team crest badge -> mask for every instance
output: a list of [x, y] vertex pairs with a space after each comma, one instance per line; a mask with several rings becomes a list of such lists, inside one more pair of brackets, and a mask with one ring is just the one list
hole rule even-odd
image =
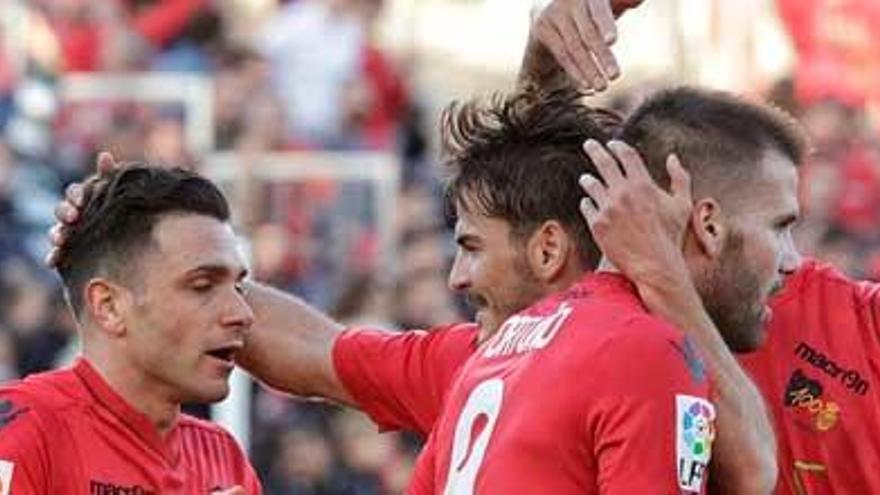
[[711, 456], [711, 449], [715, 434], [715, 420], [716, 414], [713, 405], [704, 399], [687, 395], [676, 395], [676, 446], [679, 488], [686, 493], [700, 493], [707, 477], [708, 466]]

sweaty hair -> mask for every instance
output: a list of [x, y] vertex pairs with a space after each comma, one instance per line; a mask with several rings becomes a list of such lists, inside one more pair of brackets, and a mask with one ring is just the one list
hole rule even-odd
[[601, 255], [590, 234], [586, 223], [580, 215], [578, 206], [583, 194], [577, 179], [585, 172], [596, 174], [596, 169], [581, 148], [587, 138], [605, 143], [617, 128], [621, 119], [613, 112], [589, 108], [580, 103], [581, 94], [568, 89], [542, 93], [535, 88], [505, 96], [497, 94], [486, 100], [473, 100], [463, 103], [453, 103], [445, 111], [440, 124], [445, 162], [454, 172], [445, 189], [445, 206], [448, 217], [454, 221], [458, 207], [505, 221], [511, 226], [512, 235], [521, 240], [526, 238], [545, 221], [558, 220], [576, 242], [579, 260], [585, 268], [595, 268]]
[[208, 216], [224, 222], [229, 219], [229, 208], [225, 197], [212, 182], [187, 170], [176, 168], [170, 169], [134, 164], [100, 175], [94, 175], [87, 181], [86, 196], [77, 222], [69, 227], [66, 240], [57, 263], [57, 269], [64, 283], [70, 303], [76, 315], [80, 315], [83, 305], [83, 289], [90, 279], [99, 275], [121, 280], [129, 279], [143, 252], [153, 245], [153, 229], [164, 216], [171, 214], [188, 213]]
[[666, 160], [669, 154], [675, 153], [692, 176], [694, 194], [710, 194], [718, 198], [736, 196], [737, 187], [743, 186], [759, 172], [759, 166], [768, 151], [776, 151], [796, 165], [802, 162], [806, 149], [806, 139], [795, 120], [785, 112], [772, 106], [753, 102], [727, 93], [686, 87], [660, 91], [640, 105], [625, 122], [619, 135], [620, 139], [638, 149], [643, 156], [653, 178], [661, 185], [668, 188], [670, 179], [666, 170]]

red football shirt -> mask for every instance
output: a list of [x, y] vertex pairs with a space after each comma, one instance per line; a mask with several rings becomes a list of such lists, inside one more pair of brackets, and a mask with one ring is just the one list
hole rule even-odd
[[18, 495], [44, 494], [69, 495], [116, 493], [160, 494], [206, 494], [216, 489], [240, 485], [250, 494], [261, 494], [260, 484], [244, 453], [230, 434], [214, 424], [184, 415], [163, 439], [148, 418], [123, 400], [85, 360], [79, 360], [72, 368], [35, 375], [0, 387], [0, 494], [6, 495], [11, 481], [11, 493]]
[[462, 323], [435, 328], [428, 331], [418, 330], [399, 332], [365, 329], [349, 329], [335, 339], [333, 351], [334, 368], [339, 378], [359, 408], [369, 415], [382, 431], [407, 430], [426, 436], [433, 428], [453, 379], [464, 362], [476, 349], [479, 328], [474, 323]]
[[434, 488], [449, 494], [496, 494], [529, 493], [575, 494], [702, 493], [714, 434], [714, 408], [708, 401], [708, 381], [701, 362], [681, 332], [647, 313], [630, 283], [618, 274], [590, 274], [568, 291], [555, 295], [508, 319], [462, 366], [446, 399], [433, 437]]
[[762, 391], [772, 413], [778, 438], [780, 478], [776, 494], [880, 494], [880, 395], [877, 390], [880, 373], [880, 285], [852, 281], [827, 264], [807, 260], [795, 275], [789, 277], [784, 290], [772, 303], [773, 315], [768, 328], [767, 343], [757, 352], [739, 359]]

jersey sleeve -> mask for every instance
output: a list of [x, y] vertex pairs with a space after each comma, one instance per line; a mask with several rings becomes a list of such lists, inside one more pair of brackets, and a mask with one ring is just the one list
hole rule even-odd
[[33, 495], [49, 493], [50, 477], [49, 446], [46, 429], [33, 408], [14, 393], [0, 390], [0, 494]]
[[460, 367], [474, 350], [477, 334], [472, 325], [460, 325], [425, 331], [393, 332], [364, 329], [350, 329], [342, 333], [334, 343], [333, 354], [334, 367], [341, 381], [359, 408], [366, 412], [382, 431], [397, 430], [410, 430], [426, 436], [439, 416], [443, 399]]
[[239, 477], [241, 485], [248, 495], [263, 495], [262, 487], [257, 474], [254, 468], [246, 455], [234, 438], [227, 432], [225, 432], [234, 450], [234, 456], [240, 467]]
[[700, 361], [692, 347], [681, 333], [656, 319], [640, 314], [629, 321], [603, 344], [598, 357], [591, 365], [593, 376], [585, 392], [586, 434], [596, 462], [598, 485], [602, 494], [663, 493], [700, 493], [704, 490], [714, 433], [715, 408], [708, 402], [708, 383]]
[[872, 340], [876, 340], [880, 339], [880, 284], [873, 282], [864, 281], [856, 283], [856, 303], [863, 313], [865, 322], [867, 327], [873, 335], [871, 336]]

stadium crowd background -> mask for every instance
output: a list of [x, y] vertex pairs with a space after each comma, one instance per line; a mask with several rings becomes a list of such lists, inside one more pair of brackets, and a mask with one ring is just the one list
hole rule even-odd
[[[407, 47], [381, 36], [384, 9], [398, 9], [402, 1], [362, 0], [6, 0], [0, 10], [0, 382], [66, 364], [76, 355], [76, 331], [54, 274], [42, 265], [53, 208], [66, 184], [91, 172], [98, 150], [111, 150], [118, 159], [194, 167], [211, 176], [211, 155], [231, 152], [238, 169], [224, 184], [231, 195], [239, 229], [249, 240], [254, 276], [294, 292], [346, 322], [393, 328], [420, 328], [468, 317], [466, 308], [444, 285], [453, 247], [439, 205], [442, 174], [436, 152], [436, 112], [451, 93], [510, 87], [512, 79], [490, 69], [482, 79], [478, 70], [460, 76], [460, 88], [439, 87], [423, 74], [439, 72], [434, 60], [415, 62], [413, 34]], [[710, 61], [678, 56], [680, 70], [671, 79], [631, 76], [599, 101], [625, 111], [645, 92], [672, 82], [712, 82], [767, 99], [791, 111], [805, 126], [816, 148], [803, 171], [802, 197], [805, 213], [798, 234], [801, 251], [832, 262], [853, 276], [880, 280], [880, 145], [877, 119], [870, 118], [880, 98], [862, 89], [880, 81], [880, 39], [863, 27], [880, 18], [880, 7], [873, 0], [790, 2], [753, 0], [749, 8], [776, 19], [791, 35], [789, 72], [719, 81]], [[250, 453], [269, 494], [380, 494], [401, 492], [419, 446], [418, 439], [395, 434], [377, 435], [366, 417], [323, 404], [295, 401], [256, 387], [252, 394]], [[188, 110], [179, 103], [103, 100], [69, 102], [64, 99], [64, 84], [73, 73], [96, 75], [191, 74], [204, 78], [212, 102], [211, 149], [194, 149], [187, 133]], [[374, 207], [375, 188], [369, 181], [322, 179], [253, 181], [267, 153], [291, 153], [292, 167], [320, 167], [325, 157], [380, 157], [399, 170], [393, 222], [393, 267], [384, 262], [377, 216], [389, 214]], [[804, 5], [820, 8], [834, 3], [839, 25], [811, 26]], [[625, 74], [639, 37], [633, 28], [619, 58]], [[757, 32], [742, 42], [747, 52], [773, 51]], [[738, 2], [714, 0], [709, 18]], [[726, 30], [718, 26], [709, 36], [723, 36]], [[525, 13], [530, 7], [524, 0], [515, 4]]]

